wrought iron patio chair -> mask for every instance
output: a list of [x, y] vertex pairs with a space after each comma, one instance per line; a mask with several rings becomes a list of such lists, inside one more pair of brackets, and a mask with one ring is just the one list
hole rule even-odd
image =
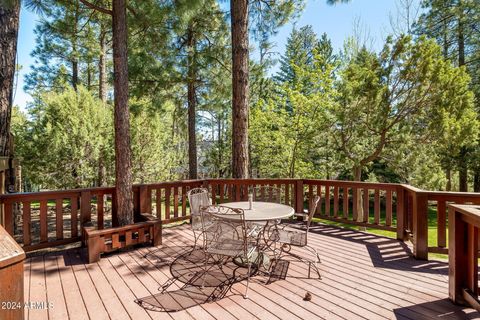
[[[321, 280], [321, 276], [317, 264], [320, 262], [320, 258], [316, 249], [308, 244], [308, 233], [314, 215], [321, 197], [315, 195], [315, 198], [310, 201], [309, 211], [307, 219], [303, 230], [289, 230], [285, 228], [289, 225], [288, 224], [281, 226], [271, 226], [266, 232], [269, 240], [280, 244], [281, 253], [287, 253], [301, 261], [308, 264], [308, 278], [310, 278], [310, 273], [312, 264]], [[314, 259], [310, 260], [307, 260], [295, 253], [291, 251], [292, 246], [304, 248], [314, 255]]]
[[[252, 237], [248, 228], [243, 210], [238, 208], [231, 208], [223, 206], [209, 206], [200, 209], [204, 231], [203, 235], [204, 241], [203, 247], [205, 255], [205, 276], [209, 269], [209, 260], [211, 265], [220, 265], [229, 258], [241, 258], [242, 262], [248, 269], [246, 277], [247, 281], [244, 298], [248, 298], [248, 293], [250, 278], [252, 271], [252, 267], [255, 263], [254, 258], [254, 254], [257, 250], [258, 238]], [[214, 221], [207, 229], [205, 224]]]
[[[187, 192], [187, 195], [190, 207], [191, 217], [191, 224], [192, 230], [194, 234], [194, 249], [197, 245], [197, 242], [200, 238], [204, 230], [204, 225], [201, 218], [200, 209], [202, 207], [210, 206], [211, 202], [207, 188], [193, 188]], [[205, 226], [208, 227], [212, 223], [205, 220]]]

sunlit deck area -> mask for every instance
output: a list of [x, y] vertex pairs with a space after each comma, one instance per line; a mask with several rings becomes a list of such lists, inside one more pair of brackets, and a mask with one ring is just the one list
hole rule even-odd
[[[134, 300], [158, 294], [161, 286], [171, 277], [169, 265], [179, 255], [192, 249], [193, 237], [188, 225], [163, 228], [163, 245], [156, 247], [142, 247], [104, 256], [99, 262], [87, 265], [81, 248], [29, 256], [25, 262], [25, 301], [47, 301], [51, 307], [46, 309], [27, 309], [24, 315], [26, 319], [208, 319], [382, 319], [472, 319], [480, 317], [474, 310], [453, 305], [448, 299], [448, 263], [438, 261], [419, 261], [411, 257], [410, 248], [403, 242], [366, 233], [316, 223], [310, 230], [309, 238], [310, 244], [318, 249], [322, 262], [319, 266], [322, 279], [307, 279], [307, 265], [290, 262], [286, 279], [266, 284], [267, 277], [257, 275], [251, 283], [248, 300], [242, 297], [245, 281], [234, 284], [226, 296], [216, 301], [199, 305], [177, 312], [162, 312], [146, 310]], [[312, 296], [311, 301], [303, 301], [307, 290]]]

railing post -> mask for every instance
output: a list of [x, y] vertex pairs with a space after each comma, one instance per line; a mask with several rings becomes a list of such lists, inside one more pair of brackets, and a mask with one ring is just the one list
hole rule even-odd
[[152, 213], [151, 204], [151, 194], [147, 185], [141, 185], [139, 188], [139, 214], [146, 213], [150, 214]]
[[296, 179], [295, 190], [295, 195], [296, 193], [295, 202], [295, 212], [298, 213], [303, 213], [304, 207], [304, 195], [303, 181], [302, 179], [298, 179], [297, 181]]
[[91, 192], [89, 191], [82, 191], [81, 193], [81, 197], [80, 204], [81, 208], [80, 214], [81, 212], [81, 226], [87, 222], [91, 222]]
[[116, 192], [117, 192], [116, 188], [115, 188], [112, 194], [112, 227], [118, 227], [119, 224], [118, 219], [118, 213], [117, 215], [118, 209], [117, 211], [118, 205], [117, 200], [117, 196]]
[[413, 231], [414, 255], [416, 259], [428, 260], [428, 200], [427, 193], [421, 192], [415, 192], [413, 203]]
[[406, 225], [405, 202], [405, 191], [403, 187], [398, 185], [397, 189], [396, 196], [396, 206], [397, 224], [396, 229], [397, 227], [397, 239], [403, 241], [405, 241], [406, 237]]

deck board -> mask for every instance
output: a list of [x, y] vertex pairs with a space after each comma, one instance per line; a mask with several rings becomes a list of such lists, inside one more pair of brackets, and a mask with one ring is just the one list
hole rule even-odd
[[[55, 306], [51, 309], [26, 310], [26, 319], [176, 319], [180, 320], [295, 319], [475, 319], [480, 317], [474, 310], [453, 305], [448, 299], [448, 265], [442, 261], [418, 261], [412, 258], [409, 247], [399, 241], [356, 231], [315, 224], [309, 234], [309, 243], [319, 251], [322, 261], [319, 265], [323, 280], [306, 278], [308, 266], [293, 260], [290, 264], [287, 278], [265, 285], [266, 278], [258, 276], [251, 281], [248, 300], [243, 298], [245, 282], [235, 284], [230, 292], [221, 300], [196, 306], [182, 311], [169, 313], [147, 310], [135, 303], [136, 299], [159, 293], [159, 289], [170, 277], [169, 263], [182, 250], [193, 244], [193, 236], [187, 225], [163, 229], [163, 245], [155, 248], [143, 247], [104, 256], [98, 263], [84, 264], [82, 248], [31, 256], [25, 261], [25, 301], [50, 302]], [[308, 290], [312, 295], [312, 301], [304, 301], [303, 297]], [[177, 283], [170, 288], [180, 288]], [[294, 248], [300, 255], [303, 251]]]
[[[66, 263], [68, 259], [68, 254], [62, 254], [56, 256], [59, 273], [67, 308], [69, 319], [77, 320], [75, 319], [88, 319], [88, 313], [86, 308], [77, 282], [73, 271], [71, 266]], [[35, 318], [31, 318], [32, 320]]]
[[31, 259], [30, 289], [30, 300], [27, 300], [28, 304], [33, 307], [28, 307], [29, 311], [29, 318], [37, 320], [48, 319], [48, 308], [37, 308], [32, 306], [33, 304], [47, 302], [46, 287], [45, 277], [46, 275], [45, 268], [43, 256], [38, 256]]

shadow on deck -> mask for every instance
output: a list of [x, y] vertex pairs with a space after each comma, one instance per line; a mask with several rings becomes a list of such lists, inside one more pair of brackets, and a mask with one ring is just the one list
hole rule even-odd
[[[480, 317], [474, 310], [454, 305], [448, 299], [448, 264], [441, 261], [418, 261], [412, 258], [409, 246], [396, 240], [357, 231], [317, 224], [310, 228], [309, 243], [317, 249], [322, 259], [320, 266], [322, 280], [305, 278], [307, 267], [303, 264], [291, 262], [286, 279], [270, 282], [263, 276], [257, 275], [251, 283], [248, 300], [242, 297], [246, 281], [235, 282], [220, 299], [213, 299], [204, 304], [203, 298], [193, 304], [188, 304], [192, 296], [187, 297], [185, 308], [174, 307], [178, 312], [160, 312], [140, 306], [137, 302], [142, 299], [148, 299], [151, 304], [157, 303], [155, 297], [172, 276], [171, 263], [181, 255], [187, 256], [193, 245], [193, 237], [187, 225], [166, 229], [163, 233], [163, 245], [156, 248], [142, 247], [104, 256], [98, 263], [83, 264], [81, 248], [31, 257], [25, 263], [25, 296], [27, 301], [48, 301], [54, 303], [54, 308], [46, 310], [27, 310], [25, 319], [82, 318], [101, 319], [105, 318], [174, 319], [409, 319], [475, 319]], [[178, 290], [183, 285], [174, 283], [170, 290]], [[310, 301], [303, 300], [307, 291], [312, 296]]]

